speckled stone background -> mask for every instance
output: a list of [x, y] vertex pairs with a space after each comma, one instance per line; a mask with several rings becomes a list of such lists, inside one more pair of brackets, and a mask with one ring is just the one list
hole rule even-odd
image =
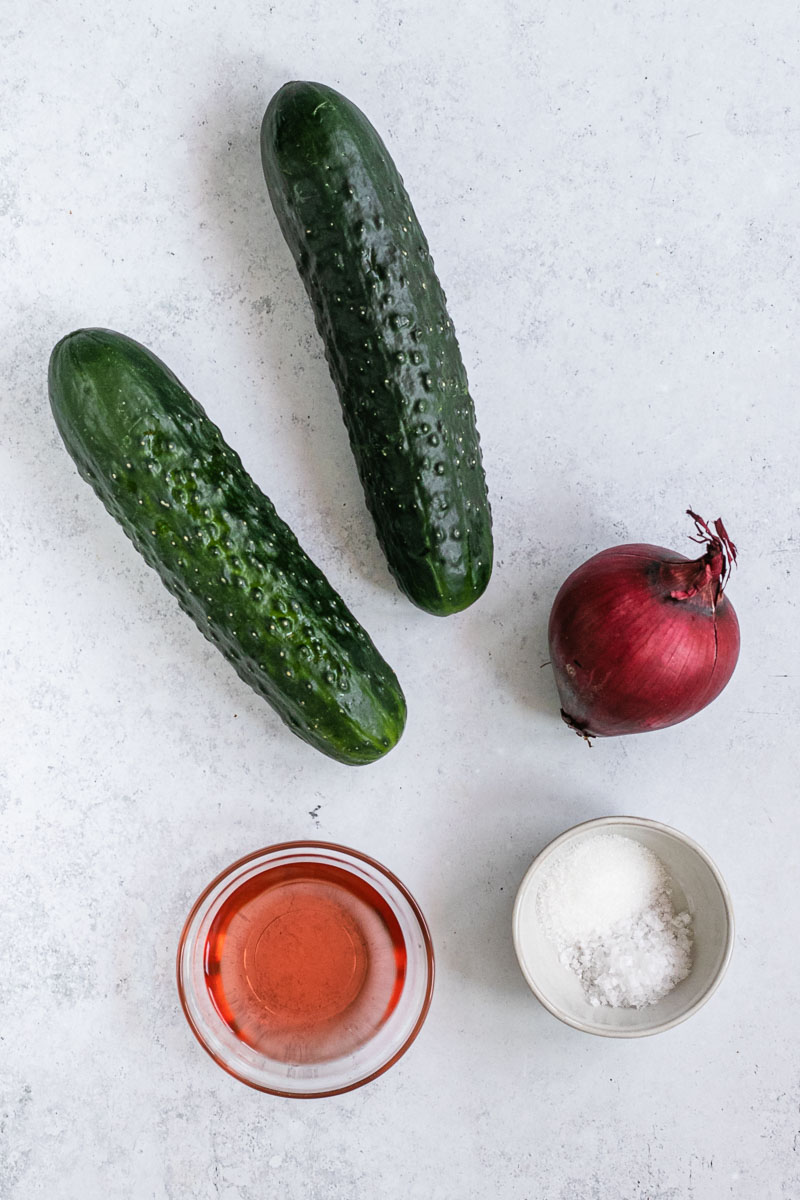
[[[800, 1196], [797, 945], [800, 652], [795, 581], [800, 553], [798, 267], [800, 88], [796, 5], [788, 3], [456, 3], [294, 0], [122, 4], [10, 0], [0, 29], [0, 404], [2, 608], [0, 1195], [4, 1200], [379, 1200], [794, 1200]], [[469, 613], [443, 621], [414, 610], [393, 587], [370, 526], [310, 309], [266, 198], [257, 149], [258, 123], [270, 94], [287, 78], [329, 81], [364, 107], [391, 147], [428, 235], [470, 372], [495, 512], [497, 565], [488, 593]], [[62, 334], [85, 323], [115, 326], [152, 346], [199, 397], [398, 671], [409, 701], [407, 734], [385, 761], [364, 769], [341, 768], [298, 742], [194, 629], [76, 473], [50, 420], [45, 381], [48, 352]], [[306, 836], [343, 841], [386, 861], [414, 891], [431, 921], [440, 974], [429, 1021], [408, 1056], [377, 1083], [341, 1098], [305, 1103], [263, 1097], [225, 1076], [195, 1043], [177, 1004], [173, 961], [183, 916], [209, 878], [236, 857], [270, 842]], [[514, 891], [534, 852], [570, 823], [611, 812], [634, 812], [676, 825], [704, 844], [725, 873], [737, 907], [738, 942], [726, 983], [705, 1010], [672, 1033], [634, 1044], [590, 1038], [560, 1025], [527, 992], [508, 936]], [[731, 686], [705, 714], [670, 731], [585, 746], [561, 725], [546, 653], [546, 616], [560, 580], [591, 552], [626, 539], [689, 548], [686, 505], [725, 519], [742, 553], [730, 590], [743, 626], [743, 654]]]

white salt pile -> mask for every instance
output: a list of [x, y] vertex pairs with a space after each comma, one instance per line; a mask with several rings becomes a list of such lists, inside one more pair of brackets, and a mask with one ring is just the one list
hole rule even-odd
[[675, 915], [670, 878], [660, 859], [639, 842], [621, 835], [597, 833], [565, 847], [546, 868], [537, 894], [537, 913], [547, 936], [559, 952], [560, 961], [579, 977], [590, 1004], [638, 1008], [655, 1003], [690, 973], [692, 944], [691, 919], [687, 911]]

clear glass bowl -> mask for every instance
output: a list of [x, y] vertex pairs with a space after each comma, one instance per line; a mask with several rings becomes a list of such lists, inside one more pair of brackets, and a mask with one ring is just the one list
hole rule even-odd
[[[191, 909], [180, 938], [177, 959], [177, 981], [182, 1006], [193, 1033], [218, 1065], [247, 1085], [275, 1095], [304, 1098], [330, 1096], [361, 1086], [386, 1071], [404, 1054], [417, 1035], [429, 1010], [434, 980], [434, 955], [428, 927], [419, 907], [402, 883], [387, 869], [364, 854], [333, 844], [320, 842], [292, 842], [262, 849], [234, 863], [209, 884]], [[244, 885], [258, 889], [266, 872], [288, 872], [304, 870], [346, 872], [361, 895], [376, 898], [375, 922], [382, 905], [404, 948], [404, 969], [399, 973], [390, 1011], [364, 1042], [344, 1048], [342, 1052], [315, 1062], [307, 1045], [295, 1054], [272, 1055], [240, 1038], [222, 1016], [209, 988], [209, 946], [226, 943], [213, 937], [227, 906]]]

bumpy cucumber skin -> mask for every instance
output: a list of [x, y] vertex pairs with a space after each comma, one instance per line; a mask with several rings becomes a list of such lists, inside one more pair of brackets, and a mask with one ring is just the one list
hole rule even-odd
[[293, 732], [330, 757], [353, 766], [377, 760], [397, 742], [405, 723], [405, 702], [398, 681], [365, 632], [252, 479], [198, 403], [157, 357], [128, 337], [108, 330], [88, 329], [69, 334], [53, 349], [49, 371], [50, 404], [61, 436], [78, 469], [200, 630], [219, 648], [245, 682], [272, 705]]
[[454, 330], [426, 242], [396, 167], [375, 129], [357, 107], [333, 89], [316, 83], [290, 82], [277, 91], [266, 110], [261, 131], [262, 164], [272, 203], [309, 295], [378, 537], [398, 585], [413, 602], [436, 616], [464, 610], [482, 594], [490, 578], [493, 554], [490, 511], [472, 400]]

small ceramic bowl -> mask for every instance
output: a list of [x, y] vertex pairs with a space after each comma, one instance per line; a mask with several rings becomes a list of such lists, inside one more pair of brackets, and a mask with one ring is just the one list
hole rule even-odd
[[[549, 844], [534, 860], [521, 883], [514, 906], [512, 924], [514, 946], [524, 977], [539, 1001], [557, 1018], [581, 1031], [608, 1037], [640, 1037], [666, 1031], [696, 1013], [716, 990], [728, 966], [734, 939], [734, 915], [728, 890], [718, 870], [705, 851], [683, 833], [655, 821], [635, 817], [615, 816], [592, 820], [568, 829]], [[657, 1003], [637, 1009], [590, 1005], [577, 976], [560, 963], [555, 946], [547, 937], [537, 914], [537, 897], [544, 870], [555, 854], [567, 845], [599, 834], [616, 834], [632, 838], [656, 854], [672, 878], [675, 912], [688, 911], [692, 919], [693, 957], [690, 974]]]

